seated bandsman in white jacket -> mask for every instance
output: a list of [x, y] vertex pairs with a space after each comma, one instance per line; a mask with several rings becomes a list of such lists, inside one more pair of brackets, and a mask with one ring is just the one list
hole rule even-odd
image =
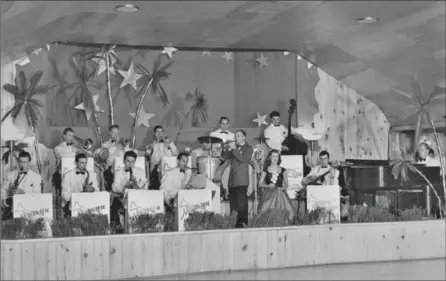
[[71, 197], [73, 193], [90, 192], [99, 192], [98, 180], [97, 179], [97, 174], [93, 172], [86, 169], [87, 165], [88, 159], [87, 155], [83, 153], [77, 153], [75, 159], [76, 167], [62, 175], [62, 195], [65, 217], [71, 216]]
[[145, 170], [141, 168], [135, 166], [137, 155], [134, 151], [127, 151], [124, 155], [124, 168], [119, 167], [115, 170], [114, 179], [112, 186], [112, 189], [114, 194], [114, 198], [112, 202], [110, 213], [112, 218], [115, 218], [119, 212], [119, 222], [114, 223], [122, 225], [124, 219], [122, 211], [118, 212], [123, 209], [127, 208], [126, 203], [126, 194], [129, 189], [148, 189], [148, 181], [146, 175]]
[[42, 180], [40, 175], [36, 173], [29, 169], [31, 158], [30, 153], [23, 151], [19, 153], [19, 169], [7, 173], [5, 179], [4, 183], [2, 184], [1, 191], [2, 207], [4, 207], [3, 218], [1, 219], [11, 219], [13, 216], [12, 210], [13, 204], [13, 196], [16, 194], [30, 194], [34, 193], [38, 194], [41, 193], [42, 187]]

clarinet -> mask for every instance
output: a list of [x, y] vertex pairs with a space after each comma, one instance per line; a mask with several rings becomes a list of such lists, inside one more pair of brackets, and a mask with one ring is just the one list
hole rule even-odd
[[[133, 169], [131, 168], [129, 168], [129, 181], [132, 181], [133, 175]], [[133, 185], [132, 188], [130, 189], [133, 189]]]

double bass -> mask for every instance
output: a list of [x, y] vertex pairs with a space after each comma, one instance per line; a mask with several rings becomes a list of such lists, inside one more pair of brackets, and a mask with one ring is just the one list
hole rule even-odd
[[288, 147], [288, 151], [282, 151], [282, 155], [302, 155], [304, 159], [304, 175], [308, 174], [311, 169], [307, 164], [306, 157], [308, 153], [308, 146], [304, 140], [297, 137], [291, 133], [292, 125], [292, 119], [293, 115], [297, 113], [297, 103], [296, 99], [290, 99], [290, 106], [288, 110], [288, 135], [282, 143], [282, 145]]

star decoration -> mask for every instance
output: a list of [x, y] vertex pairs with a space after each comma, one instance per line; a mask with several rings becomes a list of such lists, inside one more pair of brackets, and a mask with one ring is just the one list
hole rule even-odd
[[233, 60], [233, 53], [231, 52], [225, 52], [225, 54], [221, 57], [223, 58], [227, 61], [225, 62], [230, 62], [228, 61]]
[[136, 92], [137, 88], [137, 80], [144, 76], [135, 72], [133, 61], [127, 71], [118, 70], [118, 71], [124, 79], [123, 80], [120, 86], [121, 89], [127, 85], [131, 85], [135, 90]]
[[307, 68], [309, 69], [314, 65], [312, 63], [308, 61], [307, 64]]
[[[157, 114], [151, 113], [146, 113], [144, 107], [142, 107], [140, 112], [139, 117], [137, 121], [137, 125], [135, 126], [140, 127], [138, 126], [143, 125], [147, 128], [150, 127], [150, 122], [148, 121], [156, 115]], [[136, 113], [129, 113], [132, 118], [136, 118]]]
[[[94, 61], [98, 64], [98, 68], [97, 75], [101, 75], [102, 73], [106, 71], [107, 67], [106, 66], [106, 60], [104, 56], [99, 53], [98, 55], [91, 59]], [[115, 74], [115, 69], [112, 67], [110, 67], [109, 70], [114, 76]], [[112, 55], [110, 66], [115, 64], [115, 60]]]
[[179, 50], [173, 47], [164, 47], [163, 51], [162, 49], [162, 54], [166, 54], [168, 55], [171, 60], [172, 58], [172, 56], [174, 52], [178, 51]]
[[301, 60], [303, 58], [299, 55], [297, 55], [297, 60]]
[[267, 66], [268, 66], [267, 60], [269, 59], [262, 54], [264, 53], [261, 53], [261, 56], [255, 60], [260, 64], [260, 68]]
[[203, 51], [201, 54], [201, 56], [211, 56], [211, 52], [209, 51]]
[[257, 118], [252, 121], [258, 124], [258, 127], [261, 127], [263, 125], [267, 125], [266, 119], [267, 115], [263, 115], [263, 116], [258, 113], [257, 114]]
[[76, 109], [80, 110], [84, 110], [87, 118], [87, 121], [89, 121], [91, 116], [93, 112], [100, 113], [104, 112], [97, 104], [99, 97], [99, 95], [95, 95], [93, 96], [92, 97], [94, 106], [94, 110], [92, 110], [88, 108], [85, 107], [85, 103], [84, 102], [74, 107]]
[[285, 56], [289, 55], [289, 52], [288, 51], [284, 51], [283, 54], [283, 56]]

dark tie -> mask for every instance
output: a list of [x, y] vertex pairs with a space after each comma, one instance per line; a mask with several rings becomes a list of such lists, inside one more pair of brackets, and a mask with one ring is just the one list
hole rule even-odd
[[273, 125], [276, 127], [280, 127], [280, 123], [279, 125]]
[[130, 169], [125, 169], [125, 172], [130, 172]]
[[424, 158], [420, 158], [420, 161], [424, 162], [425, 160], [426, 162], [426, 158], [422, 159]]
[[185, 173], [185, 170], [184, 169], [180, 169], [180, 173]]
[[328, 168], [328, 166], [321, 166], [321, 168]]
[[78, 174], [82, 175], [85, 175], [85, 171], [76, 171], [76, 175], [80, 175]]
[[228, 132], [226, 132], [222, 131], [221, 134], [228, 134]]
[[72, 142], [68, 143], [67, 142], [67, 146], [72, 146]]
[[113, 139], [112, 141], [111, 139], [111, 143], [115, 143], [117, 141]]

